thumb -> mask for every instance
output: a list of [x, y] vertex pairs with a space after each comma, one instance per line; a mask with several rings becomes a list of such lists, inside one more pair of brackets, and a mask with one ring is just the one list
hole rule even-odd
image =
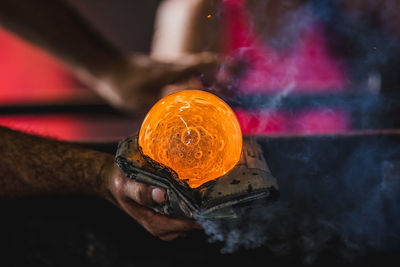
[[164, 190], [157, 187], [146, 185], [146, 184], [134, 181], [130, 181], [125, 184], [124, 189], [124, 194], [126, 198], [130, 199], [143, 206], [150, 207], [154, 206], [154, 204], [158, 203], [160, 204], [165, 202], [165, 194]]
[[152, 197], [153, 201], [159, 204], [163, 204], [166, 200], [166, 195], [165, 190], [155, 187], [153, 187], [152, 190]]

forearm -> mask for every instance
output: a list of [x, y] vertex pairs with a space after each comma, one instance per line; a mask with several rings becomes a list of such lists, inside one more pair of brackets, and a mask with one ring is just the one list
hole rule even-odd
[[106, 195], [106, 190], [104, 186], [108, 171], [113, 163], [113, 155], [91, 150], [74, 145], [53, 140], [30, 135], [0, 127], [0, 197], [13, 197], [46, 194], [95, 194]]
[[114, 164], [112, 155], [91, 150], [70, 144], [25, 134], [0, 127], [0, 197], [16, 197], [49, 194], [97, 194], [108, 200], [126, 212], [152, 234], [164, 240], [171, 240], [190, 230], [201, 228], [195, 221], [168, 217], [158, 214], [148, 208], [156, 203], [160, 205], [166, 201], [165, 193], [160, 188], [154, 195], [154, 187], [139, 183], [126, 177]]

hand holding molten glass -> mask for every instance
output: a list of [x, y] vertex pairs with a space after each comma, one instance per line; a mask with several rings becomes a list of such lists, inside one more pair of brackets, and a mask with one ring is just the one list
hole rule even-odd
[[186, 90], [169, 95], [157, 102], [151, 109], [144, 120], [139, 133], [139, 144], [144, 154], [156, 161], [174, 170], [181, 180], [186, 180], [191, 188], [195, 188], [206, 182], [217, 178], [223, 175], [233, 168], [240, 159], [242, 148], [242, 137], [240, 126], [234, 113], [226, 103], [211, 93], [197, 90]]

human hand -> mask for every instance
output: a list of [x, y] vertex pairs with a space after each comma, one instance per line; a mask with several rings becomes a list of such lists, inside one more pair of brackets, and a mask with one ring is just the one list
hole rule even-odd
[[219, 61], [215, 55], [211, 53], [201, 53], [199, 54], [187, 55], [177, 62], [171, 63], [165, 63], [154, 60], [146, 56], [134, 56], [130, 62], [131, 64], [123, 67], [117, 66], [106, 75], [99, 78], [93, 85], [94, 89], [113, 106], [119, 109], [134, 113], [143, 113], [161, 97], [162, 88], [166, 85], [181, 81], [197, 75], [198, 76], [211, 69], [215, 69]]
[[160, 205], [168, 201], [164, 190], [156, 187], [137, 182], [126, 177], [123, 173], [114, 163], [110, 163], [108, 169], [105, 173], [103, 184], [104, 189], [102, 195], [107, 199], [116, 205], [128, 214], [146, 229], [152, 235], [166, 241], [172, 240], [180, 236], [185, 236], [188, 231], [197, 229], [201, 229], [201, 226], [193, 220], [176, 218], [157, 213], [150, 208], [156, 205]]

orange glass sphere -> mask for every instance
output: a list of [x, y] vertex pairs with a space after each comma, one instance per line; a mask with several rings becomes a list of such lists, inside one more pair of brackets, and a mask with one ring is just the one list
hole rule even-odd
[[186, 180], [191, 188], [195, 188], [206, 182], [222, 176], [234, 167], [240, 159], [242, 148], [242, 136], [240, 126], [234, 112], [223, 100], [210, 93], [198, 90], [185, 90], [164, 97], [153, 106], [145, 118], [140, 129], [138, 141], [143, 153], [157, 162], [169, 167], [178, 174], [179, 179]]

